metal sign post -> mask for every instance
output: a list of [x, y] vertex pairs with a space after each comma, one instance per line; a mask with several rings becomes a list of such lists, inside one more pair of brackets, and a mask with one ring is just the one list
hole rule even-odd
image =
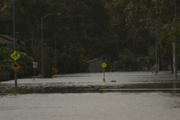
[[103, 82], [105, 82], [106, 81], [105, 76], [105, 69], [103, 69]]
[[15, 88], [17, 89], [17, 71], [19, 70], [20, 66], [18, 63], [15, 62], [20, 59], [20, 56], [19, 51], [18, 53], [15, 49], [10, 56], [13, 60], [14, 62], [11, 67], [12, 67], [12, 68], [14, 72]]
[[35, 81], [35, 76], [36, 70], [38, 67], [38, 62], [34, 61], [33, 61], [32, 65], [33, 63], [33, 78]]
[[18, 72], [14, 71], [14, 75], [15, 83], [15, 87], [17, 90], [18, 85], [17, 87], [17, 73]]
[[16, 63], [11, 64], [13, 65], [11, 66], [14, 72], [14, 76], [15, 84], [15, 88], [17, 88], [17, 72], [20, 68], [20, 65], [19, 64], [15, 62]]
[[105, 75], [105, 71], [107, 67], [107, 63], [103, 62], [101, 63], [101, 67], [103, 70], [103, 82], [106, 82]]

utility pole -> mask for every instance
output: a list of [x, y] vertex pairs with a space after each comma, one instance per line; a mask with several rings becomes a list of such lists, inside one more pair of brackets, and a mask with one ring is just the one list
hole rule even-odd
[[174, 73], [176, 80], [177, 78], [177, 73], [176, 60], [176, 43], [174, 42], [172, 42], [172, 48], [173, 54], [172, 52], [173, 56], [173, 75]]
[[57, 74], [58, 73], [57, 66], [57, 43], [56, 34], [54, 34], [54, 44], [53, 57], [54, 55], [53, 59], [52, 70], [53, 74]]
[[44, 62], [44, 49], [43, 51], [44, 43], [44, 36], [43, 25], [43, 21], [44, 17], [42, 15], [41, 20], [41, 74], [43, 78], [44, 72], [44, 64], [43, 66]]
[[[12, 0], [12, 6], [13, 10], [12, 8], [12, 13], [13, 27], [13, 48], [15, 52], [16, 48], [16, 9], [15, 0]], [[17, 88], [17, 74], [15, 70], [14, 72], [14, 76], [15, 84], [15, 88]]]
[[177, 67], [176, 54], [176, 23], [177, 17], [176, 12], [177, 8], [176, 4], [176, 0], [174, 0], [174, 17], [173, 26], [174, 30], [173, 28], [174, 32], [175, 38], [172, 43], [172, 50], [173, 54], [172, 52], [173, 56], [173, 72], [175, 76], [176, 81], [177, 79]]
[[41, 72], [43, 78], [44, 76], [44, 20], [50, 16], [56, 15], [59, 16], [62, 14], [59, 12], [55, 13], [50, 13], [43, 16], [41, 16]]
[[159, 23], [160, 19], [160, 11], [158, 5], [158, 0], [155, 0], [156, 4], [156, 14], [157, 18], [156, 23], [156, 41], [155, 45], [156, 43], [155, 48], [155, 53], [156, 59], [156, 63], [155, 67], [156, 65], [155, 69], [155, 73], [158, 74], [160, 67], [159, 62], [160, 62], [159, 58], [160, 59], [159, 55], [160, 57], [159, 53], [160, 49], [159, 51], [159, 41], [160, 43], [159, 39], [160, 39], [159, 35], [160, 29], [159, 28], [160, 24], [159, 26], [160, 22]]

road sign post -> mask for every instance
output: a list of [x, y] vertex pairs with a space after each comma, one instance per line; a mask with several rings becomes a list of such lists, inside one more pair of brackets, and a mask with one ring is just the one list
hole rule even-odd
[[105, 69], [103, 69], [103, 82], [105, 82], [106, 81], [105, 76]]
[[106, 62], [102, 62], [101, 65], [102, 70], [103, 68], [103, 82], [106, 82], [105, 75], [105, 70], [107, 67], [107, 63]]
[[14, 72], [14, 76], [15, 84], [15, 88], [17, 88], [17, 72], [20, 68], [20, 65], [19, 64], [15, 62], [16, 63], [11, 64], [13, 65], [11, 66]]
[[33, 66], [33, 79], [35, 80], [36, 69], [38, 68], [38, 62], [34, 61], [33, 61], [32, 65], [33, 64], [32, 68]]
[[14, 75], [15, 85], [16, 90], [18, 86], [17, 85], [17, 73], [18, 72], [14, 71]]
[[20, 69], [20, 65], [17, 63], [15, 62], [20, 59], [20, 56], [19, 51], [18, 53], [15, 49], [11, 54], [10, 56], [14, 62], [11, 67], [12, 67], [12, 68], [14, 72], [15, 88], [17, 89], [17, 71]]

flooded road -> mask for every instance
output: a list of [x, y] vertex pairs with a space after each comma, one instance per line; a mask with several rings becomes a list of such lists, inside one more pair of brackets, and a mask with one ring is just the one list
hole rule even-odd
[[[66, 85], [102, 85], [119, 84], [140, 83], [144, 82], [148, 83], [166, 81], [171, 81], [175, 79], [173, 75], [169, 72], [159, 72], [156, 76], [154, 73], [150, 72], [106, 72], [106, 81], [104, 84], [103, 79], [103, 73], [83, 73], [73, 74], [57, 75], [52, 78], [36, 78], [34, 79], [32, 78], [18, 79], [18, 83], [21, 84], [29, 84], [27, 83], [34, 84], [43, 84], [58, 83]], [[3, 83], [10, 84], [14, 84], [14, 81], [9, 81], [5, 82], [1, 82]]]
[[[175, 79], [171, 73], [162, 72], [157, 75], [153, 74], [150, 72], [115, 72], [113, 73], [106, 73], [106, 80], [105, 84], [102, 80], [102, 73], [90, 73], [78, 74], [58, 75], [51, 78], [43, 79], [45, 78], [37, 78], [19, 79], [18, 84], [22, 91], [30, 90], [24, 93], [39, 93], [37, 94], [28, 94], [8, 95], [0, 96], [0, 119], [3, 120], [180, 120], [180, 92], [175, 93], [178, 88], [179, 90], [179, 80], [177, 81], [176, 90], [175, 89], [173, 80]], [[5, 88], [9, 85], [13, 86], [14, 81], [7, 81], [1, 83], [1, 88]], [[109, 92], [115, 89], [119, 89], [129, 90], [126, 92]], [[163, 90], [156, 90], [157, 89], [173, 89], [169, 91], [159, 92]], [[146, 89], [153, 89], [149, 93]], [[139, 91], [138, 93], [136, 89], [144, 89]], [[106, 88], [108, 92], [103, 92]], [[123, 87], [124, 84], [127, 87]], [[60, 94], [62, 93], [68, 93], [66, 94]], [[152, 91], [155, 89], [156, 92]]]
[[[130, 91], [134, 92], [135, 91], [150, 91], [179, 92], [180, 94], [180, 80], [175, 80], [175, 79], [174, 75], [169, 72], [159, 72], [157, 75], [151, 72], [107, 72], [106, 75], [106, 80], [104, 83], [103, 78], [103, 74], [101, 73], [83, 73], [75, 74], [57, 75], [52, 78], [32, 78], [18, 79], [18, 93], [23, 93], [21, 94], [30, 93], [81, 93], [94, 92], [98, 93], [107, 92], [115, 92]], [[4, 82], [0, 82], [0, 94], [4, 94], [13, 93], [14, 89], [14, 81], [6, 81]]]
[[174, 96], [169, 93], [163, 93], [158, 92], [154, 93], [96, 93], [74, 94], [34, 94], [6, 96], [0, 96], [0, 116], [1, 120], [180, 120], [180, 96]]

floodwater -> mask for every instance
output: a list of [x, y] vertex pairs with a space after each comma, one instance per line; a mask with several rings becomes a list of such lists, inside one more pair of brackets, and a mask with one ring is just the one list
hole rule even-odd
[[154, 92], [150, 93], [97, 93], [75, 94], [32, 94], [22, 95], [0, 96], [0, 119], [3, 120], [180, 120], [180, 96], [178, 95], [175, 96], [169, 93]]
[[[36, 85], [37, 84], [49, 84], [56, 83], [54, 84], [72, 85], [108, 85], [117, 84], [133, 84], [145, 82], [147, 83], [165, 81], [173, 80], [175, 79], [173, 75], [168, 72], [160, 72], [160, 73], [156, 75], [151, 72], [107, 72], [106, 75], [106, 81], [104, 84], [103, 79], [103, 73], [83, 73], [75, 74], [59, 75], [55, 76], [52, 78], [34, 78], [18, 79], [18, 83], [21, 84], [28, 84], [28, 83]], [[14, 84], [14, 81], [9, 81], [5, 82], [1, 82], [3, 83], [10, 84]], [[114, 81], [116, 82], [111, 82]]]
[[[65, 94], [34, 94], [16, 95], [12, 95], [0, 96], [0, 120], [180, 120], [180, 93], [176, 93], [148, 92], [121, 92], [117, 93], [87, 93]], [[105, 84], [102, 80], [103, 73], [91, 73], [79, 74], [59, 75], [52, 78], [44, 79], [40, 78], [32, 79], [34, 78], [22, 79], [18, 79], [18, 84], [27, 84], [28, 87], [30, 83], [38, 86], [39, 84], [46, 85], [60, 84], [65, 85], [108, 85], [117, 84], [121, 85], [134, 83], [135, 84], [139, 82], [144, 83], [156, 82], [174, 80], [173, 75], [162, 72], [157, 75], [155, 75], [150, 72], [116, 72], [114, 73], [106, 73], [106, 80]], [[7, 82], [2, 82], [5, 84], [13, 84], [15, 81], [9, 81]]]

